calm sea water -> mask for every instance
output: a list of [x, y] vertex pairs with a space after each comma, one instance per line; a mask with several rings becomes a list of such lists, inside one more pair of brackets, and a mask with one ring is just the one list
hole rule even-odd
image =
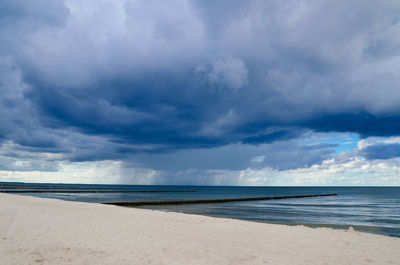
[[200, 186], [148, 186], [126, 185], [83, 185], [47, 184], [56, 187], [95, 188], [116, 188], [130, 190], [162, 190], [197, 191], [186, 193], [72, 193], [67, 194], [49, 193], [23, 193], [26, 195], [61, 199], [65, 200], [91, 202], [143, 201], [156, 200], [179, 200], [246, 197], [273, 196], [298, 195], [328, 193], [338, 193], [338, 196], [261, 201], [235, 202], [215, 204], [199, 204], [168, 206], [148, 206], [142, 208], [147, 208], [219, 217], [224, 217], [263, 222], [294, 225], [301, 224], [314, 227], [320, 226], [347, 229], [351, 226], [356, 230], [366, 232], [400, 237], [400, 187], [244, 187]]

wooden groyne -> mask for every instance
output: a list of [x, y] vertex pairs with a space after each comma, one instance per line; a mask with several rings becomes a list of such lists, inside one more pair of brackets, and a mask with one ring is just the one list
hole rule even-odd
[[337, 196], [337, 193], [330, 193], [326, 194], [322, 194], [302, 195], [282, 196], [262, 197], [233, 198], [217, 199], [212, 199], [190, 200], [177, 200], [155, 201], [147, 201], [125, 202], [112, 202], [102, 203], [105, 204], [130, 207], [147, 206], [170, 205], [194, 204], [222, 203], [234, 202], [249, 201], [272, 200], [288, 199], [295, 198], [317, 197], [330, 196]]
[[27, 189], [32, 190], [44, 190], [42, 189], [48, 190], [46, 189], [55, 190], [122, 190], [119, 188], [112, 188], [108, 187], [106, 188], [100, 187], [96, 188], [90, 187], [85, 187], [61, 186], [51, 186], [31, 185], [11, 185], [5, 184], [7, 185], [0, 185], [0, 190], [23, 190]]
[[5, 193], [178, 193], [197, 192], [194, 190], [75, 190], [77, 189], [71, 190], [63, 190], [65, 189], [59, 190], [56, 189], [52, 190], [48, 189], [40, 190], [33, 190], [23, 189], [17, 190], [7, 189], [3, 189], [5, 190], [0, 190], [0, 192]]

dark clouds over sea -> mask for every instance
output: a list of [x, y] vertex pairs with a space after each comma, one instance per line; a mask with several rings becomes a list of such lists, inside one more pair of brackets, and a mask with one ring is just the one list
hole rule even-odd
[[[400, 1], [240, 1], [104, 1], [2, 0], [0, 6], [0, 143], [14, 146], [5, 156], [16, 157], [22, 152], [59, 154], [59, 158], [71, 161], [129, 160], [148, 167], [179, 168], [182, 164], [203, 168], [244, 168], [250, 166], [250, 157], [268, 154], [264, 165], [281, 170], [306, 166], [334, 156], [333, 145], [303, 146], [301, 142], [305, 135], [336, 132], [358, 134], [361, 138], [398, 136], [400, 131]], [[359, 154], [368, 159], [386, 159], [400, 156], [400, 144], [389, 144], [370, 146]]]

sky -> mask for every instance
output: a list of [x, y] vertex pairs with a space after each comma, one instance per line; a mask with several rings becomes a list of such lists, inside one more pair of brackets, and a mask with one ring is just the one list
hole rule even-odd
[[81, 183], [196, 185], [400, 185], [400, 2], [396, 0], [349, 1], [305, 0], [222, 1], [178, 0], [162, 1], [142, 0], [1, 0], [0, 9], [0, 181]]

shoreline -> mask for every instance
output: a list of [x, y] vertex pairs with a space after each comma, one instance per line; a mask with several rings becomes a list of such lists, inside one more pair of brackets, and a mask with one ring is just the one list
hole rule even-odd
[[[123, 204], [131, 204], [131, 202], [114, 203], [104, 202], [82, 202], [85, 203], [96, 204], [115, 205], [120, 207], [124, 207], [136, 209], [141, 209], [155, 211], [167, 212], [176, 213], [199, 216], [205, 216], [215, 218], [220, 218], [232, 220], [240, 220], [242, 221], [276, 225], [295, 226], [302, 226], [312, 228], [330, 228], [336, 230], [346, 231], [350, 229], [358, 232], [376, 235], [380, 235], [397, 238], [400, 238], [399, 236], [395, 236], [386, 234], [382, 232], [376, 232], [381, 228], [373, 226], [353, 225], [345, 225], [317, 223], [289, 223], [273, 222], [260, 219], [250, 219], [217, 215], [208, 214], [192, 213], [187, 213], [182, 211], [170, 210], [166, 208], [157, 208], [157, 206], [168, 205], [170, 204], [160, 204], [157, 200], [155, 204], [152, 203], [148, 205], [146, 204], [141, 204], [144, 202], [139, 201], [139, 206], [126, 206]], [[82, 201], [67, 200], [56, 198], [38, 197], [33, 195], [21, 193], [9, 193], [7, 194], [20, 195], [28, 197], [51, 199], [72, 202], [80, 202]], [[167, 201], [161, 201], [164, 202], [169, 202]]]
[[[219, 218], [232, 220], [236, 220], [248, 222], [266, 224], [277, 225], [281, 225], [293, 227], [299, 226], [313, 229], [324, 228], [342, 231], [351, 231], [368, 234], [375, 235], [379, 235], [387, 237], [400, 239], [400, 237], [391, 235], [385, 234], [381, 232], [373, 232], [381, 228], [373, 226], [351, 225], [325, 224], [323, 223], [287, 223], [275, 222], [259, 219], [251, 219], [232, 217], [216, 215], [195, 213], [187, 213], [180, 211], [170, 210], [166, 209], [148, 208], [146, 206], [142, 207], [139, 207], [130, 207], [132, 208], [165, 212], [187, 214], [187, 215], [204, 216], [214, 218]], [[125, 207], [124, 205], [120, 207]]]
[[10, 264], [324, 264], [374, 264], [396, 264], [400, 259], [400, 238], [374, 234], [328, 228], [312, 228], [300, 225], [284, 225], [205, 216], [139, 208], [131, 208], [93, 203], [74, 202], [43, 198], [5, 194], [0, 194], [0, 263]]

